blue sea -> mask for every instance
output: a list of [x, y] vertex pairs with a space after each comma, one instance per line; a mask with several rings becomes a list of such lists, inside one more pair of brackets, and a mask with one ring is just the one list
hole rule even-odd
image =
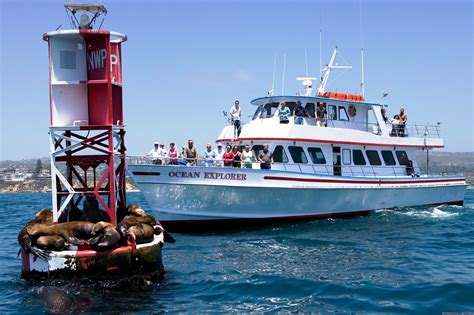
[[[406, 208], [396, 210], [380, 210], [366, 216], [343, 219], [330, 219], [284, 225], [264, 226], [250, 229], [213, 233], [187, 234], [172, 234], [178, 242], [164, 246], [164, 262], [166, 273], [163, 280], [157, 284], [117, 286], [108, 282], [26, 281], [20, 278], [21, 260], [18, 256], [17, 234], [27, 220], [31, 219], [39, 209], [51, 205], [50, 193], [0, 194], [0, 219], [3, 239], [0, 243], [0, 313], [88, 312], [139, 313], [162, 312], [323, 312], [384, 312], [411, 313], [474, 312], [474, 190], [468, 190], [465, 199], [465, 207], [449, 206]], [[47, 295], [52, 289], [61, 291], [65, 297], [64, 309], [59, 309], [48, 302]], [[128, 202], [141, 203], [146, 210], [150, 211], [140, 193], [130, 193]]]

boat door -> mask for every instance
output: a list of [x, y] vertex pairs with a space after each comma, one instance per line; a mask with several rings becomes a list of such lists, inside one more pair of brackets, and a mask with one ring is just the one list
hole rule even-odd
[[333, 147], [333, 174], [337, 176], [341, 176], [341, 148], [339, 147]]

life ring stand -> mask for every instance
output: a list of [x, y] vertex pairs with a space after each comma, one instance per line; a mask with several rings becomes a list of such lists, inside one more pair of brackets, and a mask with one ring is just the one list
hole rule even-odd
[[348, 108], [348, 112], [350, 116], [351, 117], [352, 117], [356, 116], [357, 112], [357, 110], [355, 106], [354, 105], [350, 105]]

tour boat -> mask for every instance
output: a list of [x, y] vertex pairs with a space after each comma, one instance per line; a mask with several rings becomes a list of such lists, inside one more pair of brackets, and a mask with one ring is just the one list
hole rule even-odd
[[[232, 124], [225, 126], [215, 142], [225, 145], [249, 146], [256, 155], [262, 150], [264, 143], [268, 145], [274, 159], [271, 169], [261, 169], [259, 163], [253, 163], [251, 168], [209, 167], [202, 161], [190, 166], [156, 165], [148, 158], [129, 157], [128, 172], [151, 207], [157, 214], [165, 228], [173, 230], [221, 227], [229, 223], [233, 226], [252, 223], [346, 216], [366, 214], [372, 210], [413, 206], [449, 204], [462, 205], [467, 184], [465, 177], [440, 174], [422, 174], [414, 154], [420, 149], [428, 154], [430, 150], [445, 147], [440, 134], [440, 125], [404, 125], [402, 133], [387, 121], [383, 104], [366, 102], [363, 96], [344, 93], [327, 92], [325, 89], [330, 70], [341, 66], [334, 66], [335, 49], [329, 64], [322, 72], [322, 78], [318, 90], [313, 94], [312, 82], [315, 78], [303, 77], [304, 94], [275, 96], [271, 90], [267, 96], [255, 99], [250, 103], [257, 107], [252, 119], [243, 126], [238, 137]], [[278, 111], [284, 101], [292, 111], [299, 101], [310, 116], [303, 119], [303, 124], [296, 124], [293, 116], [289, 116], [289, 124], [281, 124]], [[327, 110], [326, 124], [319, 127], [315, 114], [319, 102]]]

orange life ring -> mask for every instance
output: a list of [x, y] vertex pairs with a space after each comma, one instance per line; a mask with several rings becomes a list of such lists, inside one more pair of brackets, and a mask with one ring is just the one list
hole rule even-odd
[[350, 117], [352, 117], [356, 116], [357, 112], [356, 107], [354, 105], [350, 105], [348, 108], [348, 112]]

